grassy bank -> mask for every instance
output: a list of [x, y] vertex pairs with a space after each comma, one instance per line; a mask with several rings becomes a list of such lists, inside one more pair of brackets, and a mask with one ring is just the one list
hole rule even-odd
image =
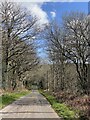
[[72, 119], [76, 118], [77, 114], [75, 111], [71, 110], [71, 108], [70, 108], [66, 105], [62, 103], [59, 103], [58, 99], [57, 101], [56, 98], [52, 95], [50, 95], [50, 94], [40, 90], [40, 93], [45, 96], [50, 103], [52, 107], [57, 113], [58, 115], [66, 120], [74, 120]]
[[23, 96], [24, 96], [30, 93], [30, 91], [23, 91], [21, 92], [8, 93], [4, 93], [1, 97], [0, 95], [0, 109], [4, 108], [6, 106], [16, 100]]

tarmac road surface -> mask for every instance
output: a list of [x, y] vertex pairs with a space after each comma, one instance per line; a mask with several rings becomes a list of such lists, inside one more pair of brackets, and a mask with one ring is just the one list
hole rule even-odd
[[54, 111], [49, 103], [44, 96], [39, 93], [38, 90], [32, 90], [32, 92], [28, 95], [23, 97], [16, 101], [4, 108], [5, 109], [0, 110], [0, 116], [2, 116], [2, 118], [59, 118], [59, 117], [55, 111]]

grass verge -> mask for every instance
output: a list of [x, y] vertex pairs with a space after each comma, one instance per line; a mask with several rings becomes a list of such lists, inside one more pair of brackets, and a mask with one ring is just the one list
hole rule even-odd
[[57, 101], [56, 99], [53, 95], [49, 95], [51, 94], [45, 92], [41, 90], [40, 89], [40, 93], [47, 98], [47, 99], [50, 103], [52, 107], [57, 113], [57, 114], [65, 120], [72, 120], [76, 118], [77, 114], [75, 111], [71, 110], [68, 106], [63, 103], [59, 103], [58, 99]]
[[4, 108], [6, 106], [16, 100], [23, 96], [24, 96], [30, 93], [30, 91], [22, 91], [22, 92], [8, 93], [6, 93], [1, 96], [0, 97], [0, 109]]

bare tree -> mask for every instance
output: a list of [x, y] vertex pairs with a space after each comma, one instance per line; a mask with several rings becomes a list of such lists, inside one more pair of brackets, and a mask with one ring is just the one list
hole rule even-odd
[[[1, 5], [0, 13], [2, 18], [1, 24], [2, 28], [2, 51], [3, 55], [2, 53], [3, 72], [3, 80], [2, 82], [8, 81], [8, 85], [10, 85], [11, 81], [8, 77], [9, 71], [13, 70], [13, 75], [16, 71], [16, 67], [18, 70], [22, 68], [22, 64], [21, 63], [28, 65], [29, 64], [29, 59], [28, 61], [26, 56], [26, 61], [25, 60], [25, 53], [29, 54], [30, 52], [30, 59], [34, 59], [35, 55], [35, 53], [32, 48], [32, 46], [33, 45], [28, 45], [28, 42], [32, 41], [35, 36], [37, 36], [40, 30], [37, 26], [37, 19], [31, 15], [28, 11], [26, 11], [19, 6], [20, 5], [15, 5], [14, 3], [8, 2], [3, 2]], [[29, 67], [34, 66], [37, 60], [31, 60], [34, 62], [30, 62], [30, 64]], [[25, 72], [24, 71], [28, 70], [27, 68], [23, 68], [21, 71]], [[33, 56], [32, 58], [31, 51], [33, 51]], [[26, 62], [27, 60], [28, 62]], [[31, 46], [31, 49], [30, 47]], [[28, 48], [29, 47], [29, 50]], [[21, 74], [22, 72], [20, 73]]]
[[83, 15], [81, 14], [80, 13], [81, 17], [80, 15], [77, 19], [74, 18], [70, 21], [65, 20], [67, 21], [66, 27], [65, 25], [67, 31], [66, 32], [65, 39], [64, 37], [65, 41], [64, 48], [65, 49], [65, 53], [64, 55], [75, 64], [77, 72], [79, 77], [79, 81], [82, 89], [85, 94], [89, 93], [88, 92], [88, 81], [87, 77], [88, 71], [87, 73], [88, 65], [88, 61], [90, 54], [88, 51], [89, 47], [88, 45], [89, 37], [89, 32], [88, 30], [89, 22], [85, 16], [82, 20], [79, 18], [82, 18], [81, 16]]
[[[58, 67], [60, 64], [64, 66], [59, 68], [63, 71], [63, 76], [65, 77], [64, 73], [65, 73], [64, 69], [67, 62], [74, 63], [78, 76], [79, 77], [78, 82], [81, 87], [80, 89], [82, 89], [83, 93], [88, 94], [89, 89], [88, 84], [88, 76], [87, 78], [88, 72], [88, 60], [90, 56], [90, 53], [88, 52], [89, 46], [89, 30], [88, 32], [90, 22], [88, 20], [86, 15], [82, 13], [72, 13], [64, 17], [63, 18], [63, 26], [59, 27], [59, 25], [55, 24], [50, 26], [47, 33], [46, 31], [46, 37], [49, 43], [49, 52], [51, 60], [52, 60], [57, 67], [55, 68], [58, 68]], [[64, 77], [62, 81], [61, 83], [64, 82]], [[59, 74], [61, 73], [56, 73]], [[57, 71], [59, 70], [55, 70]]]
[[51, 24], [53, 25], [50, 25], [46, 33], [46, 39], [48, 40], [48, 44], [49, 48], [48, 49], [50, 60], [51, 60], [53, 64], [53, 69], [54, 73], [55, 77], [54, 75], [55, 80], [52, 82], [54, 82], [55, 90], [64, 90], [65, 86], [65, 80], [64, 76], [66, 75], [64, 75], [65, 71], [64, 70], [66, 58], [64, 57], [62, 53], [63, 53], [63, 40], [62, 38], [63, 34], [61, 29], [63, 28], [57, 27], [59, 26], [55, 23]]

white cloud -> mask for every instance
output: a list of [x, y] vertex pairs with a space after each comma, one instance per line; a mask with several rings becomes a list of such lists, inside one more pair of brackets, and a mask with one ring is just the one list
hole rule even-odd
[[53, 19], [54, 18], [56, 17], [56, 12], [52, 11], [50, 13]]
[[44, 24], [48, 24], [49, 22], [47, 13], [43, 10], [42, 9], [42, 4], [44, 3], [23, 3], [25, 4], [21, 4], [28, 9], [31, 13], [31, 14], [37, 18], [38, 20], [37, 25], [38, 23], [38, 25], [43, 27]]

